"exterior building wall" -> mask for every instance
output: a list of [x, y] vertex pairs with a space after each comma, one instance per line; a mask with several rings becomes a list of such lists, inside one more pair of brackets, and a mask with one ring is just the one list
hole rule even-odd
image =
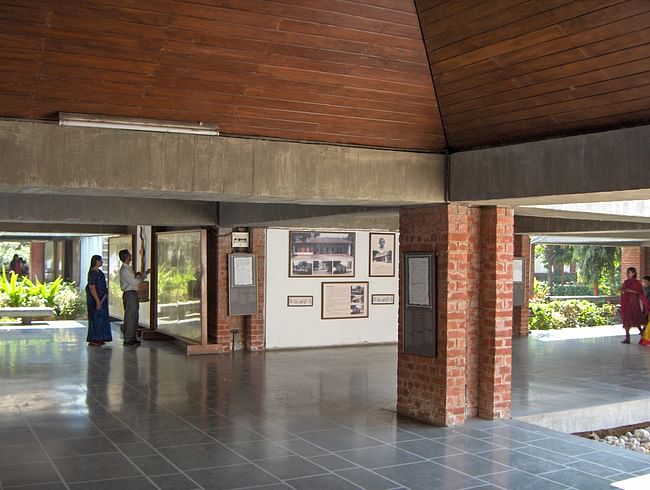
[[[400, 247], [402, 252], [434, 252], [436, 257], [437, 309], [437, 350], [435, 359], [403, 353], [403, 314], [400, 314], [398, 370], [398, 413], [437, 425], [461, 425], [467, 417], [478, 415], [485, 418], [502, 418], [510, 415], [511, 368], [513, 219], [513, 210], [493, 207], [475, 208], [452, 204], [402, 210], [400, 217]], [[404, 290], [400, 283], [400, 305], [404, 304]]]
[[630, 246], [628, 247], [621, 247], [621, 275], [624, 279], [626, 270], [630, 267], [636, 268], [638, 277], [640, 278], [644, 275], [650, 274], [650, 247]]

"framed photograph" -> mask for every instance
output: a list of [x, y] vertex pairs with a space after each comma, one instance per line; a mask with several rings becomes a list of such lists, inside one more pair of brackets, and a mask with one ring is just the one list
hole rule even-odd
[[369, 275], [372, 277], [395, 277], [395, 249], [396, 235], [393, 233], [369, 233], [370, 250], [369, 255]]
[[322, 319], [341, 319], [368, 318], [368, 282], [324, 282], [322, 285]]
[[289, 277], [355, 277], [355, 256], [356, 234], [352, 232], [291, 231], [289, 231]]
[[395, 302], [395, 294], [373, 294], [371, 297], [371, 305], [393, 305]]
[[287, 307], [313, 307], [313, 296], [287, 296]]

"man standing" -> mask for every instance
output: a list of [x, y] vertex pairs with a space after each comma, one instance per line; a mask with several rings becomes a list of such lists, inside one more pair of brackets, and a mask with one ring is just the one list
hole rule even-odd
[[135, 273], [131, 265], [132, 261], [132, 255], [128, 250], [124, 249], [119, 252], [119, 257], [123, 264], [120, 269], [120, 286], [123, 293], [124, 317], [123, 325], [124, 329], [123, 333], [125, 346], [137, 346], [141, 343], [136, 337], [137, 330], [139, 322], [139, 306], [138, 289], [140, 284], [145, 278], [148, 272], [143, 275], [139, 273]]

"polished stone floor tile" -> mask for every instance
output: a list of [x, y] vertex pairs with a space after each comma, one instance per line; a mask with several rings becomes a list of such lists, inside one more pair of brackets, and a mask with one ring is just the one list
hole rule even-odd
[[423, 458], [392, 446], [386, 445], [384, 446], [338, 452], [338, 455], [363, 467], [371, 469], [387, 466], [396, 465], [421, 461]]
[[227, 490], [258, 486], [279, 483], [278, 479], [270, 475], [252, 464], [246, 464], [213, 469], [198, 470], [188, 471], [187, 473], [190, 478], [200, 484], [203, 489], [210, 490]]
[[377, 473], [404, 486], [412, 490], [459, 490], [480, 485], [481, 481], [451, 469], [444, 467], [433, 462], [421, 462], [411, 464], [378, 469]]
[[66, 482], [74, 482], [100, 480], [131, 477], [140, 475], [140, 473], [130, 461], [119, 453], [110, 453], [108, 454], [79, 456], [63, 458], [54, 458], [53, 461]]
[[117, 448], [110, 440], [103, 436], [96, 437], [66, 440], [61, 440], [45, 441], [43, 445], [48, 455], [53, 458], [88, 455], [117, 452]]
[[[542, 476], [536, 476], [516, 469], [509, 471], [481, 477], [481, 480], [485, 481], [499, 488], [507, 490], [564, 490], [570, 487], [547, 479]], [[579, 490], [591, 490], [588, 488], [579, 488]]]
[[290, 481], [290, 485], [297, 490], [358, 490], [358, 486], [343, 479], [335, 475], [330, 474], [324, 475], [294, 479]]
[[0, 447], [0, 464], [13, 464], [30, 463], [47, 462], [48, 460], [47, 456], [40, 446], [36, 444], [28, 444], [28, 445]]
[[356, 464], [342, 458], [333, 454], [327, 455], [313, 457], [308, 459], [314, 463], [331, 471], [344, 469], [357, 467]]
[[98, 481], [75, 483], [70, 484], [69, 487], [72, 490], [155, 490], [156, 486], [146, 479], [142, 477], [130, 478], [106, 480]]
[[413, 453], [419, 456], [427, 459], [431, 458], [464, 453], [459, 449], [445, 445], [433, 440], [426, 439], [412, 441], [400, 442], [395, 445], [402, 450]]
[[385, 443], [375, 439], [365, 436], [358, 432], [345, 428], [333, 429], [300, 433], [300, 437], [315, 445], [331, 451], [340, 451], [345, 450], [371, 447], [375, 446], [384, 445]]
[[43, 483], [60, 482], [61, 480], [52, 464], [48, 462], [42, 463], [12, 464], [0, 464], [0, 483], [4, 488], [13, 486], [24, 485], [31, 485]]
[[198, 469], [203, 468], [210, 468], [229, 465], [241, 464], [247, 462], [242, 458], [224, 446], [220, 444], [207, 444], [184, 446], [169, 447], [158, 450], [174, 464], [182, 470]]
[[155, 484], [158, 487], [162, 490], [195, 490], [200, 488], [198, 485], [187, 477], [181, 474], [170, 474], [172, 475], [152, 476], [151, 479]]
[[296, 456], [287, 456], [265, 460], [256, 461], [257, 465], [281, 480], [310, 476], [327, 473], [327, 470], [313, 463], [306, 459]]
[[[159, 490], [230, 489], [329, 489], [362, 488], [374, 490], [459, 489], [553, 490], [566, 488], [596, 490], [601, 484], [650, 472], [650, 458], [515, 420], [491, 421], [471, 419], [461, 428], [430, 427], [395, 415], [395, 346], [282, 352], [189, 358], [173, 343], [145, 341], [139, 349], [124, 349], [119, 342], [102, 349], [87, 349], [84, 341], [85, 329], [52, 329], [0, 332], [0, 348], [8, 344], [15, 354], [11, 367], [0, 363], [0, 488], [31, 490]], [[647, 397], [650, 378], [643, 358], [618, 346], [618, 339], [546, 343], [527, 338], [524, 342], [515, 339], [513, 379], [514, 411], [566, 408], [591, 404], [602, 394], [601, 401]], [[626, 353], [624, 373], [635, 371], [635, 383], [619, 372], [611, 353]], [[36, 357], [29, 346], [34, 339], [44, 346]]]
[[292, 454], [288, 449], [274, 442], [266, 440], [262, 440], [258, 441], [255, 441], [231, 444], [227, 445], [230, 449], [248, 459], [252, 460], [267, 459], [277, 457], [288, 456]]

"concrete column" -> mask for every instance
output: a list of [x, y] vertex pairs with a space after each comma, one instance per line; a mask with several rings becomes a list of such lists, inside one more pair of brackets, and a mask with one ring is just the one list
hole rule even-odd
[[529, 310], [528, 303], [532, 290], [532, 272], [534, 265], [534, 259], [529, 236], [525, 235], [514, 235], [514, 257], [522, 257], [525, 259], [524, 282], [524, 296], [525, 300], [523, 306], [513, 306], [513, 336], [527, 336], [528, 332]]
[[480, 295], [480, 333], [479, 337], [480, 353], [479, 388], [479, 416], [488, 419], [497, 419], [509, 417], [511, 406], [512, 332], [513, 309], [512, 304], [512, 272], [514, 218], [513, 209], [491, 207], [481, 209], [481, 272]]
[[43, 242], [32, 241], [30, 244], [30, 279], [34, 281], [37, 277], [41, 281], [45, 281], [45, 243]]
[[511, 209], [495, 208], [482, 209], [453, 204], [400, 210], [400, 252], [434, 252], [436, 257], [437, 323], [437, 350], [435, 358], [416, 356], [404, 352], [403, 326], [405, 293], [400, 282], [400, 298], [397, 411], [401, 414], [436, 425], [460, 425], [469, 417], [499, 418], [508, 416], [510, 407], [512, 304], [513, 213]]

